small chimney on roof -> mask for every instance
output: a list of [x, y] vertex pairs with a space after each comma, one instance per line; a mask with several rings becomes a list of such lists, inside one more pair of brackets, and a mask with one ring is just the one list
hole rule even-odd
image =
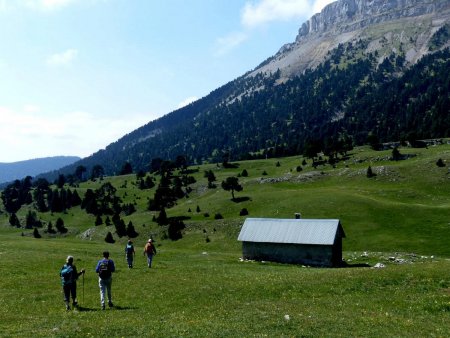
[[301, 213], [297, 213], [299, 212], [295, 213], [295, 219], [301, 219]]

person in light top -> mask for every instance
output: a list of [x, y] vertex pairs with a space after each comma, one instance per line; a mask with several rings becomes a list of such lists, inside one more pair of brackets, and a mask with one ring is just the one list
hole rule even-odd
[[147, 264], [150, 269], [152, 266], [152, 264], [153, 256], [156, 255], [156, 249], [152, 241], [152, 239], [149, 239], [144, 248], [144, 250], [143, 254], [146, 255], [147, 255]]

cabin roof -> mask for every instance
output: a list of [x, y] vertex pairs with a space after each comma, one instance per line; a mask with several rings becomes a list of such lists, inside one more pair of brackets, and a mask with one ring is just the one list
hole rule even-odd
[[238, 238], [239, 241], [248, 242], [280, 243], [322, 245], [333, 245], [337, 236], [346, 237], [339, 219], [285, 219], [263, 218], [247, 218], [244, 223]]

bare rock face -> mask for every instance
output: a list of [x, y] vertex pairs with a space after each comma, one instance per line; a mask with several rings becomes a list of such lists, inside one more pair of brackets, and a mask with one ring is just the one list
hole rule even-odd
[[366, 27], [370, 25], [396, 20], [403, 18], [414, 17], [434, 13], [446, 8], [448, 9], [449, 1], [421, 0], [341, 0], [330, 4], [324, 8], [322, 12], [313, 16], [310, 20], [303, 24], [299, 31], [296, 41], [299, 41], [310, 34], [330, 32], [331, 33], [342, 33]]
[[302, 73], [305, 69], [314, 68], [323, 62], [329, 50], [336, 48], [339, 44], [361, 40], [367, 41], [368, 45], [366, 53], [377, 51], [380, 56], [380, 60], [392, 52], [404, 53], [407, 61], [412, 64], [429, 52], [427, 44], [434, 32], [444, 25], [450, 23], [450, 0], [339, 0], [325, 7], [322, 12], [314, 15], [306, 22], [301, 27], [295, 41], [282, 47], [278, 53], [259, 67], [251, 74], [273, 72], [280, 70], [283, 78], [285, 78]]

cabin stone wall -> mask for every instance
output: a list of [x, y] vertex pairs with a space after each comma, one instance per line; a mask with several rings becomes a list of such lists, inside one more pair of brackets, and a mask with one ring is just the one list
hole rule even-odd
[[268, 261], [293, 264], [299, 264], [315, 266], [323, 266], [327, 267], [336, 266], [338, 261], [340, 262], [342, 256], [338, 257], [335, 257], [337, 250], [333, 246], [319, 245], [292, 244], [280, 243], [272, 243], [248, 242], [244, 241], [242, 244], [243, 259], [262, 261]]

